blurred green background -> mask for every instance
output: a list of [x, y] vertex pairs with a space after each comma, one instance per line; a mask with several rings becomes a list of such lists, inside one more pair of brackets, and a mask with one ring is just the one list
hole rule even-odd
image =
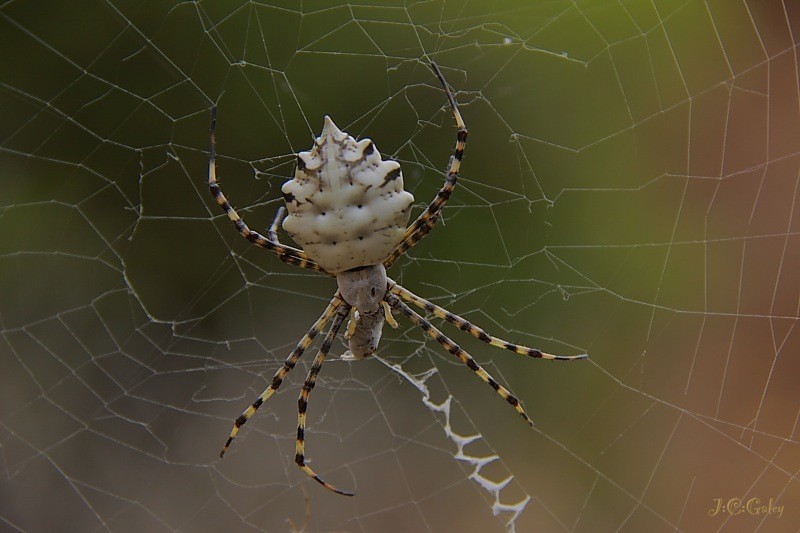
[[[15, 0], [0, 4], [0, 184], [0, 524], [7, 530], [306, 530], [560, 531], [789, 530], [800, 525], [798, 414], [800, 282], [800, 124], [797, 45], [800, 10], [793, 1], [561, 1], [380, 3], [95, 1], [79, 3]], [[288, 266], [241, 239], [210, 198], [206, 184], [209, 108], [218, 101], [218, 171], [223, 189], [251, 227], [264, 230], [281, 202], [280, 184], [294, 173], [294, 152], [309, 149], [326, 113], [353, 136], [372, 138], [383, 155], [400, 161], [418, 213], [437, 191], [455, 140], [455, 126], [428, 61], [439, 63], [458, 100], [470, 133], [461, 179], [438, 227], [389, 273], [402, 284], [501, 336], [555, 353], [590, 353], [590, 360], [567, 364], [529, 360], [491, 348], [442, 326], [523, 401], [536, 426], [533, 432], [479, 380], [402, 319], [399, 331], [387, 329], [378, 359], [345, 364], [338, 343], [310, 400], [307, 454], [315, 471], [356, 498], [335, 497], [305, 477], [293, 464], [297, 394], [313, 352], [243, 431], [223, 462], [216, 457], [234, 419], [262, 389], [336, 289], [333, 280]], [[781, 506], [781, 513], [709, 513], [735, 498]]]

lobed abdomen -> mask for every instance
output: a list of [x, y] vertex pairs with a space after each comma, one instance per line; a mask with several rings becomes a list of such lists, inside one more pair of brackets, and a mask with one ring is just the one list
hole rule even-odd
[[389, 160], [384, 162], [370, 139], [357, 141], [337, 128], [327, 116], [325, 125], [312, 150], [298, 154], [298, 167], [294, 179], [287, 181], [282, 188], [289, 214], [283, 223], [283, 228], [304, 250], [310, 258], [332, 274], [358, 267], [382, 263], [402, 240], [408, 223], [413, 196], [403, 189], [403, 181], [399, 163]]

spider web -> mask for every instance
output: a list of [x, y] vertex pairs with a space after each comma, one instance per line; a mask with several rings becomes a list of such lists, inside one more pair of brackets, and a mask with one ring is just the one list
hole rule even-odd
[[[800, 10], [793, 1], [611, 1], [355, 3], [99, 1], [80, 4], [14, 0], [2, 3], [0, 170], [4, 192], [0, 214], [0, 520], [4, 530], [504, 530], [788, 530], [800, 525], [798, 420], [800, 356], [800, 127], [797, 44]], [[590, 360], [566, 364], [530, 360], [488, 347], [445, 325], [441, 327], [522, 400], [536, 425], [533, 431], [469, 371], [403, 320], [398, 331], [387, 330], [377, 359], [348, 363], [337, 359], [345, 348], [338, 342], [310, 399], [306, 437], [308, 462], [327, 480], [358, 495], [346, 500], [313, 484], [293, 463], [297, 395], [313, 352], [241, 432], [224, 461], [216, 457], [234, 419], [260, 392], [334, 292], [333, 280], [293, 268], [243, 241], [209, 198], [206, 180], [209, 107], [218, 100], [218, 167], [223, 189], [253, 229], [264, 229], [281, 203], [279, 186], [293, 172], [294, 152], [307, 149], [327, 113], [348, 133], [373, 139], [382, 153], [400, 161], [418, 211], [437, 191], [456, 136], [443, 93], [426, 64], [430, 58], [442, 65], [471, 133], [460, 183], [438, 227], [389, 272], [399, 283], [510, 340], [564, 355], [589, 352]], [[761, 503], [710, 516], [718, 503], [737, 499]]]

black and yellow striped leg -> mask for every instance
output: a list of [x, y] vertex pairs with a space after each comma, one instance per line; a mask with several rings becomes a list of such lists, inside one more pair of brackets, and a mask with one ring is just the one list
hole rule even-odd
[[455, 100], [439, 68], [435, 63], [431, 63], [431, 67], [442, 85], [445, 92], [458, 128], [456, 145], [449, 163], [444, 184], [434, 199], [427, 208], [407, 229], [401, 242], [383, 264], [387, 268], [392, 265], [395, 261], [429, 233], [436, 223], [444, 206], [450, 197], [456, 185], [463, 155], [465, 149], [468, 132]]
[[308, 398], [316, 383], [317, 376], [329, 352], [333, 342], [344, 320], [349, 315], [350, 305], [344, 305], [339, 310], [328, 332], [307, 376], [298, 401], [298, 420], [295, 463], [307, 474], [326, 488], [340, 495], [353, 496], [354, 493], [343, 491], [321, 479], [305, 462], [304, 448], [305, 446], [304, 439]]
[[397, 310], [405, 316], [413, 323], [427, 333], [426, 334], [444, 347], [448, 352], [456, 357], [479, 377], [496, 391], [499, 396], [506, 400], [529, 425], [533, 427], [533, 423], [524, 410], [517, 398], [511, 394], [509, 390], [502, 386], [479, 365], [470, 355], [433, 325], [409, 307], [392, 293], [387, 293], [384, 298], [391, 307]]
[[319, 332], [336, 313], [344, 303], [337, 292], [322, 314], [303, 337], [284, 362], [282, 366], [275, 374], [270, 384], [262, 393], [236, 420], [228, 438], [220, 453], [220, 459], [225, 454], [239, 430], [256, 412], [260, 406], [270, 398], [280, 387], [286, 374], [294, 368], [297, 362]]
[[[210, 142], [210, 152], [208, 174], [208, 183], [210, 191], [217, 204], [221, 206], [240, 234], [253, 244], [262, 248], [273, 251], [282, 261], [299, 267], [327, 273], [323, 268], [308, 258], [305, 252], [299, 249], [281, 244], [274, 234], [266, 237], [248, 227], [228, 201], [222, 192], [216, 179], [215, 148], [216, 106], [211, 109]], [[278, 225], [274, 221], [272, 225]]]
[[555, 355], [543, 352], [537, 349], [524, 346], [509, 342], [489, 334], [484, 330], [465, 319], [415, 294], [389, 279], [390, 292], [443, 320], [452, 324], [476, 338], [492, 346], [508, 350], [521, 355], [536, 358], [567, 361], [578, 360], [587, 358], [589, 354], [583, 354], [571, 356]]

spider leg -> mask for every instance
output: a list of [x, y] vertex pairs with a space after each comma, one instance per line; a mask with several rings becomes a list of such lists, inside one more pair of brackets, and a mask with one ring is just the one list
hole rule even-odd
[[316, 383], [317, 376], [327, 356], [333, 342], [344, 320], [348, 315], [350, 306], [346, 304], [339, 309], [333, 322], [314, 361], [305, 381], [298, 402], [298, 420], [295, 461], [300, 469], [326, 488], [340, 495], [353, 496], [354, 494], [336, 488], [319, 477], [305, 462], [304, 448], [305, 446], [304, 439], [308, 398]]
[[387, 268], [429, 233], [436, 223], [444, 206], [455, 188], [466, 143], [468, 132], [455, 100], [438, 66], [432, 62], [431, 67], [438, 78], [444, 89], [458, 128], [456, 145], [447, 170], [444, 184], [434, 199], [423, 213], [407, 228], [403, 240], [385, 261], [383, 265]]
[[[280, 206], [276, 212], [275, 216], [272, 223], [268, 229], [267, 234], [267, 239], [279, 245], [284, 246], [280, 241], [277, 234], [278, 228], [280, 224], [285, 217], [286, 213], [286, 209], [285, 206]], [[299, 250], [299, 251], [305, 255], [305, 251]]]
[[517, 398], [510, 393], [505, 387], [501, 385], [480, 366], [470, 355], [433, 325], [409, 307], [392, 293], [387, 293], [384, 298], [390, 306], [404, 315], [413, 323], [424, 331], [427, 335], [435, 340], [451, 354], [455, 356], [481, 379], [494, 389], [500, 397], [506, 400], [529, 425], [533, 427], [533, 423], [524, 410]]
[[[304, 268], [326, 273], [327, 271], [310, 259], [303, 250], [281, 244], [278, 240], [275, 232], [270, 231], [268, 238], [248, 227], [228, 201], [222, 192], [216, 179], [215, 151], [216, 105], [211, 109], [210, 142], [210, 150], [208, 176], [209, 189], [217, 204], [220, 205], [241, 235], [254, 245], [273, 251], [284, 262]], [[271, 229], [277, 226], [281, 214], [279, 210]]]
[[465, 319], [415, 294], [389, 279], [390, 292], [443, 320], [447, 321], [476, 338], [492, 346], [511, 351], [521, 355], [542, 359], [571, 361], [588, 358], [588, 354], [581, 354], [572, 356], [554, 355], [535, 349], [509, 342], [489, 334], [484, 330]]
[[284, 362], [282, 367], [276, 372], [270, 384], [262, 393], [235, 421], [234, 426], [227, 440], [220, 453], [220, 459], [225, 454], [239, 430], [256, 412], [260, 406], [270, 398], [279, 388], [286, 374], [294, 368], [297, 362], [319, 332], [336, 313], [337, 309], [345, 303], [337, 292], [322, 314], [301, 339], [297, 345]]

